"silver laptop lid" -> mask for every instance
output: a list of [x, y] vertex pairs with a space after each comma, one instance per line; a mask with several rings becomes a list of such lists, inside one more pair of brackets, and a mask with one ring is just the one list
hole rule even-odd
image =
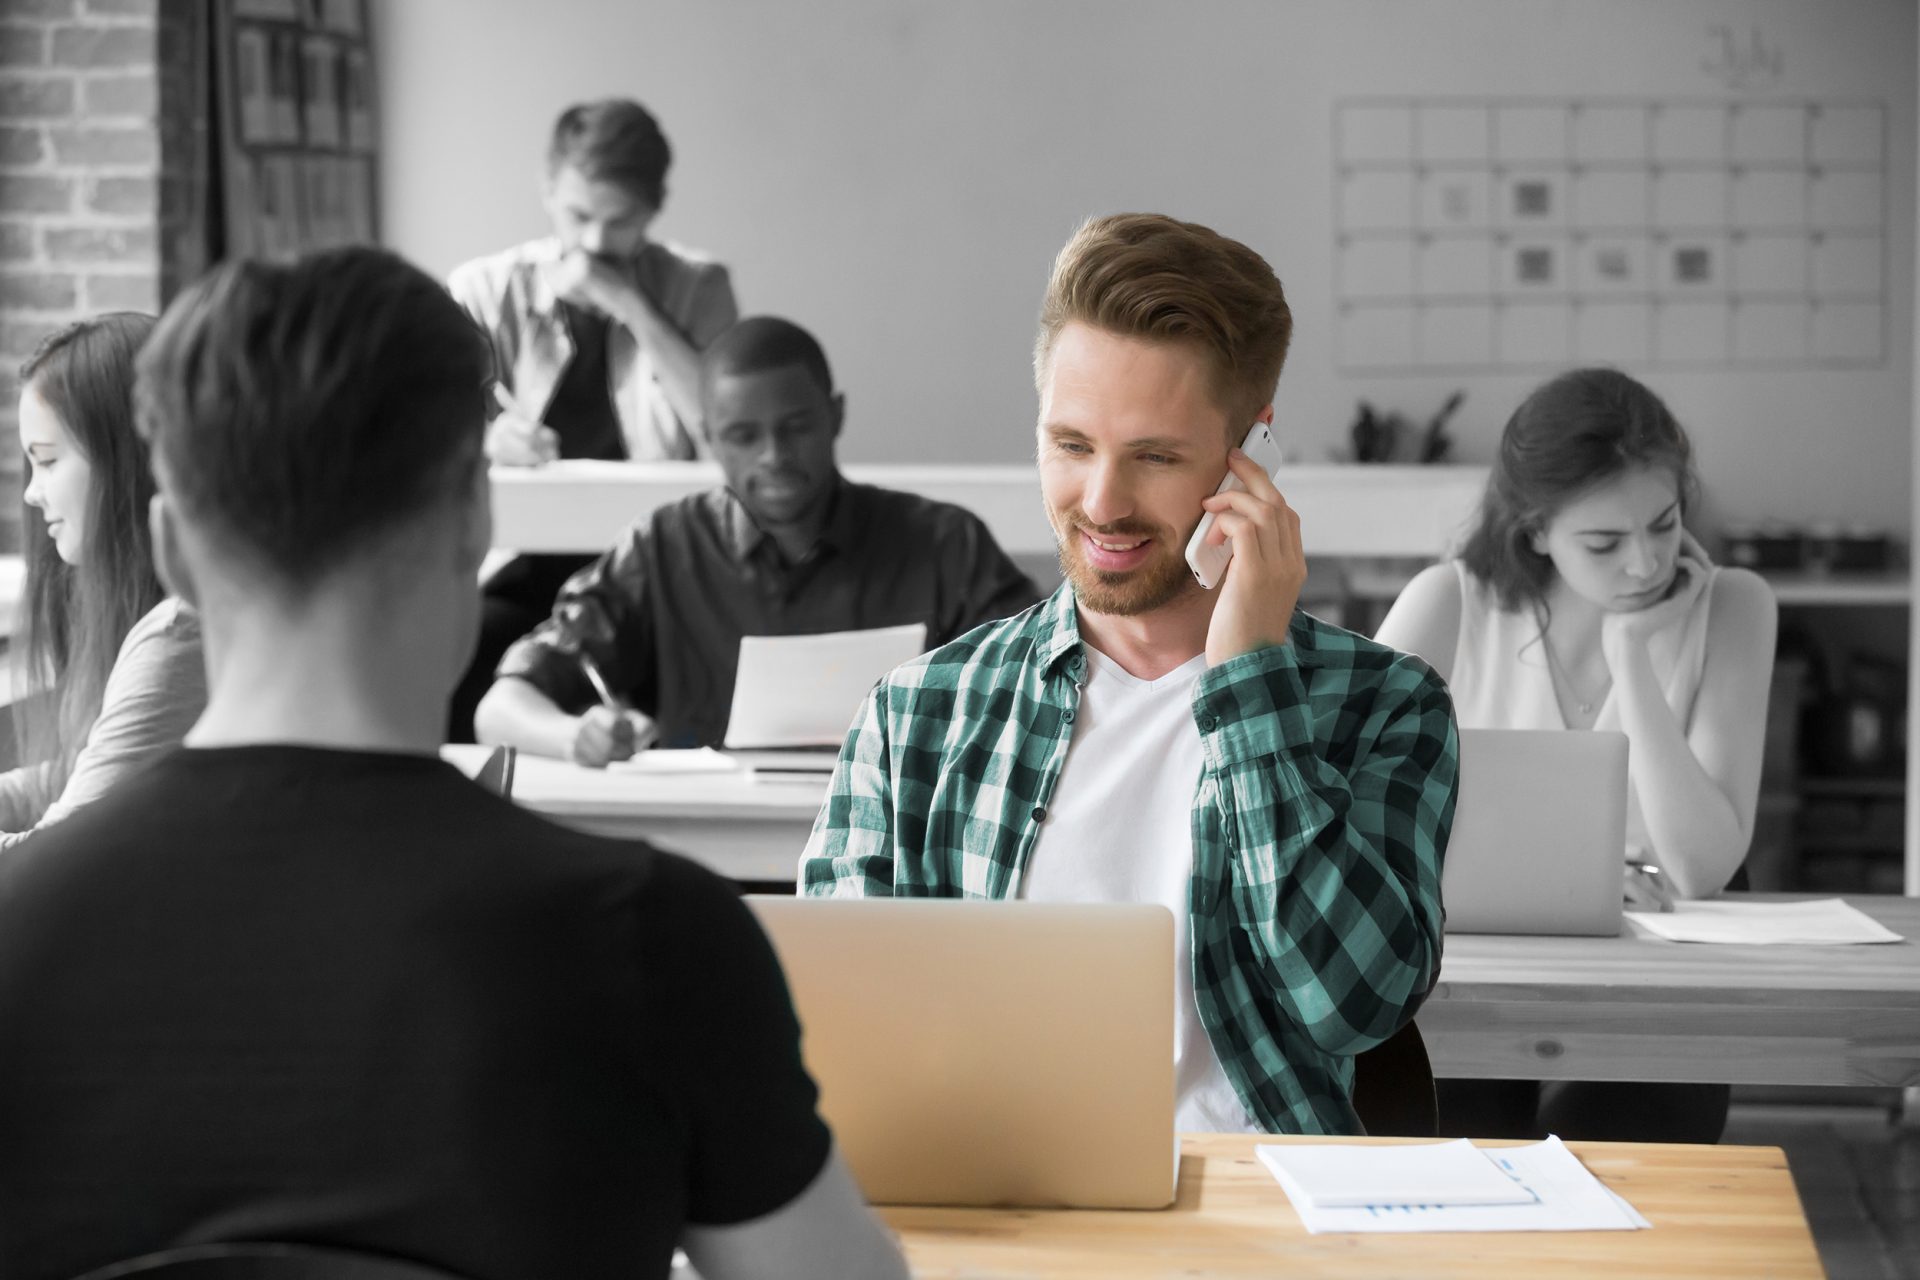
[[1164, 906], [906, 899], [841, 900], [751, 896], [747, 899], [780, 955], [802, 1027], [802, 1049], [839, 1148], [868, 1199], [876, 1203], [1160, 1208], [1175, 1195], [1173, 918]]
[[1442, 894], [1448, 932], [1612, 936], [1621, 932], [1629, 742], [1623, 733], [1607, 731], [1465, 729], [1460, 731], [1459, 787], [1454, 821], [1443, 864]]

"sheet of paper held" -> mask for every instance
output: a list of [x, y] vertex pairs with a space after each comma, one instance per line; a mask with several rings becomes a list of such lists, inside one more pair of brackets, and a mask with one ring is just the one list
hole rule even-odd
[[882, 675], [925, 651], [925, 624], [915, 623], [896, 627], [798, 636], [745, 636], [741, 641], [733, 701], [724, 745], [729, 749], [841, 745], [862, 702]]
[[[1603, 1185], [1555, 1136], [1533, 1145], [1479, 1149], [1467, 1142], [1365, 1146], [1259, 1145], [1256, 1154], [1276, 1176], [1310, 1234], [1369, 1232], [1379, 1233], [1624, 1230], [1644, 1229], [1652, 1225], [1622, 1198]], [[1345, 1152], [1339, 1187], [1351, 1187], [1353, 1180], [1371, 1177], [1378, 1188], [1372, 1203], [1319, 1206], [1297, 1187], [1291, 1168], [1299, 1152]], [[1432, 1198], [1431, 1166], [1460, 1161], [1461, 1178], [1482, 1187], [1484, 1174], [1466, 1161], [1477, 1160], [1516, 1190], [1514, 1203], [1464, 1202], [1449, 1182]], [[1452, 1150], [1444, 1157], [1416, 1155], [1436, 1148]]]
[[1626, 912], [1627, 917], [1638, 927], [1658, 937], [1677, 942], [1792, 945], [1837, 945], [1903, 942], [1903, 938], [1839, 898], [1797, 902], [1737, 902], [1712, 900], [1678, 901], [1671, 913]]

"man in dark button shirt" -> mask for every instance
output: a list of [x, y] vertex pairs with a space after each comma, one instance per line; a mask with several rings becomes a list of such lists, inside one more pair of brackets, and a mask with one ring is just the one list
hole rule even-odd
[[[742, 636], [798, 635], [923, 623], [934, 646], [1035, 603], [1038, 589], [1003, 553], [979, 518], [956, 506], [844, 480], [834, 453], [846, 409], [818, 343], [803, 328], [781, 318], [755, 317], [738, 323], [709, 346], [702, 363], [703, 418], [727, 485], [660, 509], [629, 529], [617, 546], [565, 585], [550, 620], [508, 651], [475, 719], [480, 738], [597, 767], [625, 758], [654, 739], [667, 746], [718, 745], [725, 736]], [[599, 700], [583, 668], [583, 655], [633, 711], [615, 712]]]
[[448, 694], [473, 641], [490, 522], [480, 433], [487, 358], [471, 324], [434, 280], [388, 253], [356, 247], [282, 266], [230, 261], [178, 298], [138, 357], [137, 406], [155, 465], [154, 556], [168, 587], [202, 615], [211, 698], [185, 746], [0, 859], [0, 1277], [65, 1280], [119, 1260], [180, 1245], [263, 1240], [351, 1249], [490, 1280], [665, 1278], [679, 1244], [706, 1280], [906, 1275], [896, 1248], [863, 1204], [818, 1114], [792, 1007], [772, 948], [731, 885], [681, 857], [558, 827], [473, 784], [437, 755]]

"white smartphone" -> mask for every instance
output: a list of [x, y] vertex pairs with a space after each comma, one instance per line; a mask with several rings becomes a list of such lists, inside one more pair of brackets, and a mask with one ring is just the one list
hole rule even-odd
[[[1204, 514], [1186, 548], [1186, 559], [1195, 577], [1203, 588], [1211, 590], [1218, 585], [1233, 555], [1232, 540], [1209, 546], [1205, 540], [1215, 526], [1215, 514], [1209, 511]], [[1266, 423], [1256, 421], [1240, 448], [1275, 481], [1284, 461], [1279, 447]], [[1245, 490], [1245, 486], [1230, 468], [1215, 493]]]

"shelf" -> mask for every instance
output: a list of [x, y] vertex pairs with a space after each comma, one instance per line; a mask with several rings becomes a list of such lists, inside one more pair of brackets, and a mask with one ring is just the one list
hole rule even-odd
[[1817, 836], [1802, 832], [1797, 836], [1797, 844], [1802, 858], [1834, 854], [1867, 853], [1886, 853], [1892, 857], [1904, 854], [1904, 840], [1899, 834], [1887, 835], [1857, 834]]
[[1839, 777], [1823, 777], [1801, 776], [1795, 788], [1801, 796], [1812, 798], [1848, 798], [1904, 800], [1907, 792], [1904, 778], [1883, 776]]
[[1820, 606], [1903, 606], [1910, 603], [1912, 594], [1911, 576], [1905, 568], [1865, 573], [1814, 573], [1802, 571], [1763, 571], [1762, 575], [1773, 589], [1777, 602], [1782, 605]]

